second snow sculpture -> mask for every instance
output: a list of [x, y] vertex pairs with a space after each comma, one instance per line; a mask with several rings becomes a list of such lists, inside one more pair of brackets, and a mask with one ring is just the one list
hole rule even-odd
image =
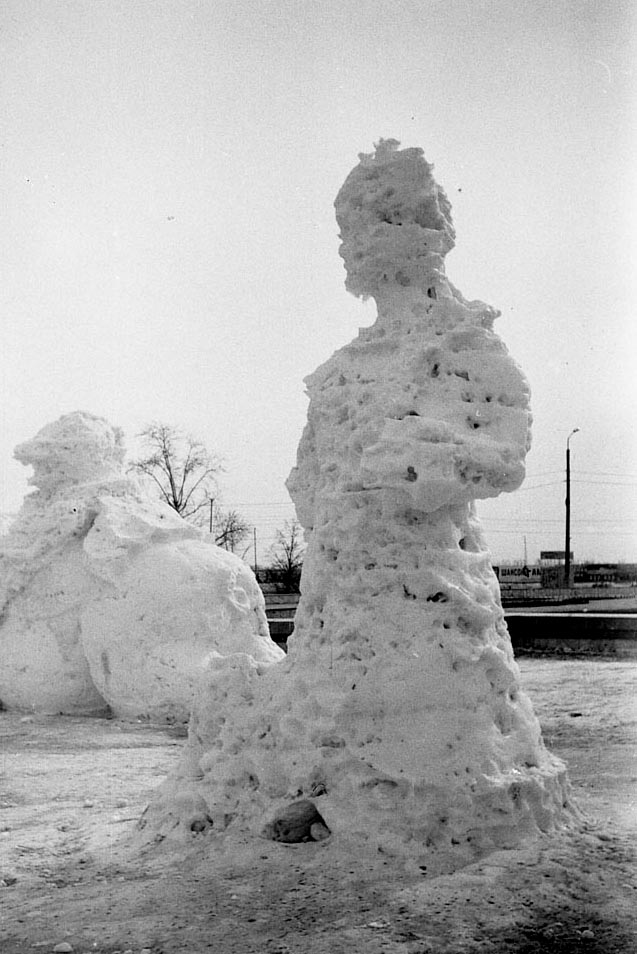
[[[474, 500], [517, 489], [523, 478], [530, 424], [528, 384], [491, 327], [498, 313], [482, 303], [466, 301], [444, 276], [444, 257], [455, 241], [448, 203], [420, 149], [397, 150], [397, 142], [385, 141], [353, 169], [335, 201], [350, 292], [377, 299], [378, 320], [307, 379], [310, 402], [308, 421], [288, 485], [308, 540], [296, 626], [285, 662], [269, 669], [244, 656], [228, 656], [209, 669], [208, 686], [195, 707], [186, 760], [178, 776], [165, 784], [147, 819], [164, 828], [193, 824], [179, 806], [197, 803], [217, 831], [237, 820], [277, 840], [319, 840], [331, 831], [425, 863], [435, 854], [451, 867], [560, 823], [567, 801], [564, 765], [546, 751], [530, 702], [522, 691], [501, 607], [498, 586], [474, 510]], [[308, 822], [301, 832], [293, 826], [301, 815]]]
[[121, 431], [95, 415], [75, 411], [46, 426], [33, 439], [16, 448], [16, 458], [35, 469], [31, 481], [38, 489], [28, 497], [0, 548], [0, 701], [8, 708], [68, 714], [97, 712], [108, 704], [116, 716], [157, 721], [185, 721], [189, 716], [193, 693], [208, 654], [244, 651], [263, 661], [278, 659], [284, 654], [269, 638], [263, 597], [251, 569], [237, 557], [211, 544], [202, 531], [184, 521], [168, 505], [147, 497], [123, 471], [124, 449]]

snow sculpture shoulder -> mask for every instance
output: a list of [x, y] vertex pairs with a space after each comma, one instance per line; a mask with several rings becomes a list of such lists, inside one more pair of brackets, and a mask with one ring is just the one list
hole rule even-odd
[[[528, 384], [492, 328], [497, 312], [480, 302], [467, 302], [444, 276], [444, 256], [454, 242], [449, 203], [419, 149], [398, 150], [395, 141], [385, 141], [352, 171], [335, 201], [349, 290], [377, 300], [378, 320], [307, 379], [310, 402], [307, 423], [288, 485], [308, 541], [295, 628], [286, 662], [264, 671], [231, 658], [210, 670], [207, 693], [197, 700], [186, 767], [168, 783], [146, 819], [167, 829], [179, 824], [182, 794], [195, 788], [215, 829], [236, 818], [281, 841], [333, 836], [398, 854], [430, 867], [453, 868], [496, 846], [511, 845], [530, 834], [556, 826], [564, 817], [566, 786], [564, 766], [546, 751], [528, 698], [522, 693], [494, 577], [473, 501], [516, 489], [523, 479], [530, 424]], [[298, 817], [313, 819], [299, 835]]]
[[5, 706], [47, 712], [96, 712], [108, 706], [121, 717], [172, 721], [188, 719], [193, 692], [205, 659], [211, 652], [246, 651], [265, 661], [279, 658], [283, 653], [269, 639], [262, 595], [252, 573], [242, 561], [209, 543], [202, 532], [186, 523], [167, 505], [147, 498], [134, 480], [123, 473], [124, 449], [122, 433], [102, 418], [76, 411], [46, 426], [32, 439], [16, 448], [16, 458], [34, 468], [30, 482], [38, 488], [25, 499], [20, 515], [0, 543], [0, 645], [3, 661], [0, 673], [0, 698]]

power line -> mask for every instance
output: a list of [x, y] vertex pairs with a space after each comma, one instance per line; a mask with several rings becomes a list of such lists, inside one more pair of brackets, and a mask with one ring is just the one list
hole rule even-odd
[[[515, 529], [523, 529], [530, 526], [531, 532], [535, 526], [560, 526], [564, 521], [550, 519], [536, 520], [532, 518], [527, 519], [523, 517], [511, 520], [489, 521], [482, 520], [482, 526], [488, 526], [495, 525], [497, 529], [502, 529], [506, 528]], [[614, 528], [621, 529], [625, 528], [631, 530], [630, 524], [635, 525], [637, 519], [633, 518], [627, 521], [615, 519], [591, 520], [577, 520], [574, 525], [582, 529], [593, 529], [599, 532], [610, 532]]]
[[[637, 486], [637, 482], [622, 482], [603, 480], [605, 481], [594, 481], [575, 478], [571, 478], [571, 483], [576, 483], [589, 486], [616, 487], [632, 487]], [[521, 492], [530, 491], [552, 486], [560, 486], [566, 482], [562, 480], [560, 481], [555, 481], [529, 486], [525, 481], [525, 485], [515, 492]]]
[[[605, 476], [634, 479], [637, 479], [637, 474], [622, 472], [613, 472], [591, 471], [585, 470], [578, 467], [575, 472], [579, 474], [583, 474], [591, 476]], [[550, 476], [564, 473], [563, 469], [557, 469], [559, 470], [554, 470], [542, 472], [527, 473], [527, 479], [534, 479], [539, 477]]]
[[612, 472], [600, 472], [580, 470], [578, 467], [577, 473], [579, 473], [596, 476], [606, 476], [626, 478], [632, 478], [637, 479], [637, 474], [633, 474]]
[[628, 483], [624, 482], [596, 481], [572, 479], [572, 482], [589, 486], [616, 487], [637, 487], [637, 483], [635, 482]]
[[560, 469], [556, 470], [546, 471], [545, 472], [529, 473], [527, 475], [527, 479], [534, 479], [539, 477], [550, 476], [563, 473], [564, 472]]
[[[524, 485], [517, 492], [529, 491], [562, 484], [564, 479], [536, 484], [528, 484], [533, 480], [543, 476], [549, 476], [562, 473], [561, 469], [531, 474], [527, 474]], [[271, 501], [257, 501], [253, 502], [243, 501], [224, 505], [228, 507], [263, 508], [293, 508], [295, 504], [290, 500], [285, 501], [273, 500]], [[604, 476], [624, 478], [634, 478], [637, 482], [637, 475], [625, 473], [609, 472], [585, 471], [577, 469], [576, 473], [586, 475], [603, 477]], [[621, 483], [585, 481], [575, 478], [576, 482], [604, 486], [637, 486], [637, 484], [629, 483]]]
[[[575, 530], [573, 535], [576, 537], [587, 535], [593, 535], [598, 539], [611, 537], [627, 537], [637, 540], [637, 536], [635, 532], [627, 531], [618, 531], [612, 530], [601, 532], [592, 528], [591, 530]], [[542, 536], [545, 531], [535, 531], [524, 528], [516, 529], [502, 529], [483, 527], [483, 531], [487, 537], [491, 535], [513, 535], [517, 537], [522, 533], [527, 536]]]
[[239, 507], [292, 507], [294, 503], [290, 500], [286, 502], [279, 501], [259, 502], [249, 503], [251, 502], [238, 502], [233, 505]]

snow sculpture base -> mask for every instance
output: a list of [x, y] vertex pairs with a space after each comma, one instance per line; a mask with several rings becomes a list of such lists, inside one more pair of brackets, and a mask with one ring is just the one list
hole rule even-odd
[[350, 291], [376, 297], [379, 318], [307, 380], [310, 403], [307, 424], [288, 486], [308, 538], [298, 611], [286, 661], [266, 668], [244, 654], [213, 660], [195, 708], [185, 760], [177, 776], [166, 783], [141, 824], [164, 833], [189, 828], [179, 807], [186, 791], [201, 801], [214, 832], [241, 825], [270, 838], [276, 818], [299, 801], [313, 804], [330, 836], [398, 855], [425, 867], [434, 856], [449, 870], [495, 848], [508, 847], [569, 820], [567, 781], [563, 764], [546, 751], [530, 702], [521, 690], [495, 578], [474, 509], [474, 500], [517, 488], [522, 481], [529, 436], [528, 384], [491, 328], [496, 312], [479, 302], [467, 302], [445, 278], [442, 260], [454, 241], [448, 205], [419, 149], [397, 151], [393, 142], [383, 143], [351, 173], [336, 202]]
[[269, 638], [263, 596], [251, 570], [239, 558], [211, 544], [203, 532], [184, 521], [165, 504], [146, 498], [136, 483], [124, 475], [122, 434], [105, 420], [80, 412], [61, 417], [15, 451], [17, 458], [34, 467], [32, 482], [40, 489], [29, 495], [0, 549], [0, 655], [0, 700], [5, 707], [50, 713], [89, 714], [109, 709], [120, 718], [186, 722], [206, 659], [212, 653], [245, 652], [262, 661], [278, 661], [284, 654]]

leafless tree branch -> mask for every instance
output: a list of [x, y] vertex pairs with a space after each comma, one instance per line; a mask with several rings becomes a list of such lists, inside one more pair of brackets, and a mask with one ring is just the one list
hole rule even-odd
[[208, 504], [217, 494], [216, 476], [222, 468], [220, 459], [209, 452], [203, 444], [172, 426], [159, 422], [152, 422], [139, 434], [147, 454], [129, 464], [129, 470], [150, 478], [157, 486], [163, 500], [184, 518], [190, 518]]

